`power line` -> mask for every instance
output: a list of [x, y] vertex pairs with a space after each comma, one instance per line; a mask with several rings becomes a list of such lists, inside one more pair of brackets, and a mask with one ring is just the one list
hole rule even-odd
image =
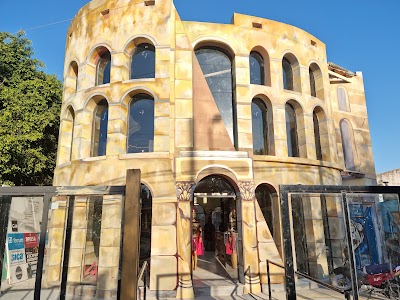
[[72, 20], [74, 18], [69, 18], [71, 19], [67, 19], [60, 21], [55, 22], [42, 25], [34, 27], [32, 27], [28, 29], [24, 30], [26, 32], [31, 30], [35, 30], [36, 29], [45, 27], [61, 23], [67, 22]]

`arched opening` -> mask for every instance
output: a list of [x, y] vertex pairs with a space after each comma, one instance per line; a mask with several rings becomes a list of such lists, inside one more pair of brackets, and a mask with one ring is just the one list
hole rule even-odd
[[132, 153], [153, 152], [154, 148], [154, 98], [146, 94], [137, 94], [131, 98], [129, 106], [128, 134], [127, 137], [127, 153]]
[[316, 97], [316, 89], [315, 78], [314, 73], [313, 73], [311, 68], [309, 68], [309, 74], [310, 86], [310, 90], [311, 96]]
[[238, 263], [238, 247], [239, 233], [237, 218], [237, 205], [235, 188], [232, 184], [225, 176], [219, 175], [209, 175], [200, 180], [196, 186], [194, 193], [192, 211], [192, 222], [193, 226], [192, 231], [192, 250], [195, 249], [192, 258], [194, 270], [193, 275], [193, 279], [208, 279], [215, 278], [216, 274], [221, 277], [227, 279], [238, 279], [239, 272]]
[[265, 85], [265, 71], [264, 60], [260, 53], [256, 52], [257, 51], [252, 51], [250, 54], [249, 58], [250, 70], [250, 84], [263, 85]]
[[[222, 48], [213, 46], [204, 46], [195, 50], [195, 54], [211, 93], [219, 112], [220, 117], [224, 124], [229, 137], [236, 149], [238, 148], [237, 133], [236, 108], [234, 94], [234, 82], [232, 62], [233, 62], [233, 57], [227, 51]], [[220, 118], [217, 115], [215, 119]]]
[[289, 53], [288, 53], [283, 57], [282, 62], [283, 88], [286, 90], [290, 90], [298, 92], [301, 92], [301, 86], [300, 65], [297, 59], [293, 54]]
[[130, 74], [130, 79], [153, 78], [155, 78], [155, 48], [152, 44], [148, 43], [142, 43], [137, 45], [132, 53], [131, 57]]
[[299, 157], [299, 146], [298, 141], [297, 124], [297, 120], [296, 113], [294, 108], [291, 104], [287, 103], [285, 104], [286, 126], [287, 142], [288, 152], [288, 156], [291, 157]]
[[152, 219], [152, 195], [150, 190], [145, 184], [141, 184], [141, 190], [140, 197], [141, 201], [140, 228], [140, 249], [139, 254], [140, 262], [140, 268], [146, 260], [150, 265], [151, 251], [151, 241]]
[[343, 119], [340, 122], [340, 127], [342, 146], [343, 156], [345, 168], [347, 170], [356, 171], [355, 158], [353, 147], [352, 129], [351, 126], [347, 120]]
[[323, 75], [322, 77], [322, 74], [321, 70], [319, 67], [316, 63], [312, 63], [309, 68], [310, 91], [311, 96], [324, 100]]
[[260, 98], [255, 98], [252, 102], [252, 126], [253, 148], [253, 154], [258, 155], [268, 155], [270, 151], [269, 150], [269, 129], [268, 125], [269, 123], [267, 119], [268, 117], [268, 113], [267, 108], [264, 102]]
[[318, 117], [316, 112], [314, 109], [313, 116], [313, 121], [314, 135], [315, 141], [316, 159], [318, 160], [322, 160], [322, 150], [321, 146], [320, 127]]
[[111, 60], [111, 55], [107, 48], [103, 47], [101, 47], [97, 52], [99, 57], [98, 57], [96, 65], [96, 85], [99, 85], [106, 84], [110, 83]]
[[93, 123], [92, 128], [93, 126], [92, 143], [92, 150], [91, 157], [106, 155], [107, 142], [108, 120], [108, 104], [107, 100], [103, 99], [98, 102], [94, 111], [93, 118]]
[[69, 74], [68, 72], [69, 78], [70, 82], [71, 81], [69, 85], [74, 88], [73, 93], [76, 93], [78, 90], [78, 66], [76, 62], [77, 61], [72, 61], [69, 68]]
[[[332, 144], [330, 142], [331, 135], [329, 134], [329, 130], [328, 121], [325, 112], [320, 106], [316, 106], [313, 111], [313, 117], [314, 131], [316, 151], [316, 158], [322, 160], [327, 161], [331, 161], [331, 155], [330, 151], [331, 147], [328, 145]], [[319, 144], [318, 146], [317, 134], [319, 137]], [[321, 152], [321, 155], [318, 154], [319, 148]]]
[[67, 129], [64, 131], [64, 135], [67, 136], [67, 140], [65, 144], [68, 149], [69, 157], [68, 161], [72, 161], [73, 157], [72, 155], [73, 153], [74, 136], [75, 126], [75, 114], [73, 109], [70, 105], [67, 110], [66, 118], [63, 123], [65, 123], [63, 127]]

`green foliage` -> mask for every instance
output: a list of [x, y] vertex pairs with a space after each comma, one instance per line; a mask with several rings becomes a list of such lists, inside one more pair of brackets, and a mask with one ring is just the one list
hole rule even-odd
[[49, 75], [40, 70], [45, 65], [37, 59], [32, 58], [33, 52], [30, 41], [23, 37], [25, 32], [19, 32], [15, 35], [5, 32], [0, 32], [0, 160], [0, 184], [17, 185], [51, 185], [56, 158], [60, 111], [62, 94], [62, 83], [53, 75]]

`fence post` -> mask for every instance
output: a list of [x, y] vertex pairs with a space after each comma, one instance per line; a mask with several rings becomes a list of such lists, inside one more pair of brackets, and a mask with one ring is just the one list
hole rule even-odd
[[271, 286], [270, 279], [270, 275], [269, 260], [266, 261], [267, 267], [267, 276], [268, 282], [269, 298], [270, 300], [272, 299]]

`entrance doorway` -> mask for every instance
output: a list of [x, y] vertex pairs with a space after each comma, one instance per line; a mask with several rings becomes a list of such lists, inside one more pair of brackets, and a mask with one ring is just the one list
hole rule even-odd
[[198, 183], [194, 191], [192, 206], [192, 250], [197, 254], [192, 256], [193, 266], [193, 278], [195, 286], [197, 281], [206, 280], [220, 280], [237, 282], [239, 278], [240, 252], [241, 238], [239, 235], [239, 225], [237, 213], [238, 204], [235, 191], [231, 184], [224, 177], [212, 175], [205, 178]]

